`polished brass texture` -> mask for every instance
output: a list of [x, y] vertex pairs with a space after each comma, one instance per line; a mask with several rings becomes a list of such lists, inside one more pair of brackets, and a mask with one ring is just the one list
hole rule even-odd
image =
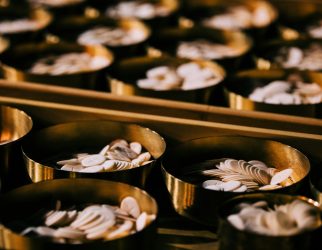
[[76, 43], [79, 35], [84, 32], [90, 29], [97, 27], [102, 27], [121, 28], [129, 31], [134, 29], [144, 33], [145, 39], [139, 42], [127, 45], [111, 46], [103, 44], [105, 46], [109, 48], [114, 54], [116, 59], [123, 57], [128, 57], [137, 55], [141, 55], [145, 54], [146, 43], [151, 34], [150, 28], [142, 22], [138, 20], [132, 19], [125, 19], [115, 20], [102, 16], [94, 18], [87, 17], [83, 16], [72, 16], [58, 20], [50, 27], [50, 31], [54, 34], [58, 36], [62, 40], [64, 40]]
[[[218, 222], [217, 217], [218, 206], [228, 199], [238, 195], [239, 193], [214, 191], [202, 188], [202, 186], [184, 180], [183, 176], [189, 171], [186, 167], [207, 160], [214, 159], [229, 158], [249, 160], [260, 160], [280, 170], [288, 168], [293, 169], [292, 179], [295, 183], [289, 186], [279, 189], [273, 192], [293, 193], [298, 192], [303, 186], [308, 185], [308, 175], [310, 168], [310, 164], [306, 156], [297, 150], [287, 145], [278, 142], [253, 138], [234, 136], [217, 136], [215, 137], [209, 137], [192, 140], [181, 144], [165, 153], [161, 163], [165, 183], [170, 194], [173, 205], [175, 209], [179, 214], [207, 225], [216, 227]], [[257, 191], [265, 193], [266, 191]]]
[[264, 250], [278, 249], [289, 250], [308, 250], [319, 249], [320, 245], [320, 238], [322, 229], [321, 227], [312, 231], [300, 233], [295, 235], [287, 236], [271, 236], [261, 235], [249, 232], [238, 230], [227, 221], [227, 216], [234, 212], [234, 207], [238, 204], [244, 202], [248, 202], [252, 203], [263, 200], [268, 202], [269, 205], [273, 207], [274, 204], [280, 205], [289, 203], [295, 200], [301, 200], [311, 205], [319, 215], [321, 214], [317, 202], [302, 196], [296, 196], [277, 194], [267, 193], [265, 194], [247, 194], [236, 197], [224, 203], [219, 209], [219, 250], [255, 250], [259, 249]]
[[2, 191], [6, 191], [16, 185], [26, 176], [26, 172], [23, 167], [23, 163], [21, 151], [21, 139], [29, 133], [32, 128], [33, 124], [32, 120], [27, 114], [22, 111], [18, 109], [6, 106], [0, 106], [0, 115], [1, 121], [0, 126], [0, 191], [1, 189], [1, 181], [2, 183]]
[[7, 21], [13, 19], [29, 18], [32, 20], [36, 21], [39, 25], [38, 29], [34, 30], [30, 30], [22, 32], [3, 34], [2, 35], [10, 39], [10, 43], [14, 44], [23, 42], [27, 42], [38, 41], [42, 39], [44, 34], [45, 29], [49, 26], [52, 21], [53, 17], [49, 12], [44, 9], [40, 8], [30, 8], [30, 6], [25, 3], [14, 3], [4, 7], [0, 7], [0, 21], [2, 20]]
[[[102, 121], [84, 121], [82, 122], [61, 124], [44, 129], [32, 135], [24, 140], [22, 147], [26, 165], [31, 181], [36, 182], [59, 178], [95, 178], [106, 179], [124, 182], [138, 186], [143, 187], [150, 172], [156, 164], [157, 160], [161, 157], [165, 150], [166, 146], [164, 139], [157, 133], [147, 128], [136, 125], [118, 122]], [[64, 157], [70, 158], [71, 154], [89, 152], [86, 150], [98, 151], [113, 140], [118, 138], [141, 143], [146, 150], [150, 152], [154, 159], [152, 162], [143, 166], [125, 170], [109, 172], [95, 173], [84, 173], [60, 170], [56, 165], [56, 161], [65, 159]]]
[[[221, 82], [209, 87], [190, 90], [177, 90], [155, 91], [157, 90], [139, 88], [136, 84], [136, 80], [146, 78], [146, 71], [152, 68], [165, 65], [178, 67], [177, 66], [184, 63], [190, 62], [192, 60], [176, 58], [167, 56], [163, 56], [159, 57], [138, 57], [121, 60], [114, 65], [113, 70], [109, 79], [110, 92], [117, 95], [125, 95], [130, 96], [134, 95], [159, 98], [176, 100], [201, 103], [207, 103], [209, 99], [211, 92], [217, 91], [221, 91]], [[197, 63], [202, 66], [211, 68], [215, 74], [221, 76], [224, 80], [226, 74], [223, 68], [216, 63], [210, 61], [200, 60], [193, 60]]]
[[236, 56], [232, 56], [215, 59], [213, 61], [217, 62], [221, 65], [225, 67], [226, 71], [231, 71], [237, 69], [240, 65], [242, 58], [249, 52], [252, 47], [252, 40], [247, 35], [240, 31], [231, 31], [221, 30], [198, 26], [199, 27], [183, 28], [170, 28], [160, 29], [151, 39], [150, 43], [153, 47], [159, 49], [164, 55], [169, 54], [176, 57], [177, 48], [180, 42], [184, 41], [205, 40], [212, 42], [221, 44], [226, 45], [232, 48], [237, 52]]
[[0, 38], [0, 54], [6, 50], [9, 46], [9, 41], [3, 37], [1, 35]]
[[304, 82], [312, 83], [314, 82], [318, 84], [322, 87], [322, 73], [310, 71], [291, 71], [279, 69], [272, 69], [270, 70], [250, 70], [238, 72], [235, 77], [229, 80], [224, 86], [224, 91], [227, 104], [231, 108], [239, 110], [251, 110], [269, 112], [312, 117], [322, 117], [322, 103], [318, 104], [283, 105], [262, 103], [254, 101], [248, 98], [249, 94], [257, 87], [263, 86], [275, 80], [286, 80], [291, 75], [295, 73], [301, 76]]
[[32, 184], [16, 189], [6, 194], [0, 198], [1, 206], [0, 211], [0, 220], [2, 224], [0, 227], [0, 249], [36, 250], [45, 249], [51, 250], [58, 249], [115, 249], [119, 250], [132, 249], [152, 249], [156, 232], [156, 221], [153, 222], [140, 232], [118, 239], [109, 241], [94, 241], [91, 243], [78, 244], [74, 245], [70, 244], [56, 243], [47, 238], [31, 237], [22, 236], [18, 233], [20, 229], [14, 228], [12, 222], [25, 218], [29, 218], [33, 214], [40, 210], [53, 209], [55, 202], [60, 199], [62, 205], [80, 205], [89, 203], [119, 205], [122, 199], [127, 196], [131, 196], [137, 199], [142, 211], [152, 214], [158, 214], [158, 209], [157, 204], [153, 198], [144, 191], [135, 187], [125, 184], [111, 181], [88, 179], [61, 179]]
[[71, 74], [56, 75], [42, 74], [32, 74], [27, 71], [36, 60], [42, 58], [52, 55], [58, 55], [66, 53], [79, 52], [77, 53], [85, 52], [93, 56], [102, 56], [112, 63], [114, 59], [113, 54], [106, 48], [100, 45], [92, 46], [82, 46], [70, 43], [57, 42], [59, 43], [36, 43], [38, 44], [31, 43], [21, 44], [11, 47], [0, 56], [2, 61], [1, 68], [4, 78], [11, 81], [17, 81], [36, 82], [46, 84], [51, 84], [69, 87], [104, 90], [107, 89], [105, 78], [106, 67], [96, 70]]

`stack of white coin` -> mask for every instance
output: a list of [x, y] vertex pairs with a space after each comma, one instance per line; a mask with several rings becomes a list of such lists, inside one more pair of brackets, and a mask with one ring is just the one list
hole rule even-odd
[[28, 0], [33, 4], [38, 4], [51, 7], [61, 7], [63, 6], [76, 4], [84, 2], [86, 0]]
[[249, 96], [250, 99], [257, 102], [262, 102], [270, 104], [295, 105], [304, 104], [317, 104], [322, 102], [322, 87], [316, 83], [291, 82], [278, 80], [269, 83], [263, 87], [259, 87], [254, 90]]
[[322, 19], [320, 19], [316, 24], [312, 25], [307, 28], [307, 31], [310, 36], [314, 38], [322, 38]]
[[26, 235], [32, 232], [40, 236], [52, 237], [56, 242], [65, 243], [78, 244], [94, 240], [111, 240], [133, 234], [142, 230], [153, 221], [156, 219], [156, 215], [142, 211], [139, 204], [135, 198], [127, 195], [121, 202], [119, 207], [106, 204], [96, 204], [90, 205], [81, 210], [72, 209], [66, 210], [62, 210], [58, 209], [49, 211], [45, 216], [43, 225], [35, 227], [29, 227], [21, 232], [22, 235]]
[[176, 55], [179, 57], [191, 59], [205, 59], [210, 60], [226, 58], [239, 56], [240, 54], [240, 50], [228, 45], [217, 43], [212, 42], [207, 40], [199, 39], [200, 40], [188, 41], [181, 41], [177, 48]]
[[42, 25], [38, 22], [38, 21], [26, 18], [21, 18], [23, 19], [10, 20], [6, 20], [0, 21], [0, 34], [10, 34], [24, 32], [31, 31], [35, 31], [41, 28]]
[[64, 74], [72, 74], [90, 71], [98, 70], [108, 66], [110, 64], [110, 60], [108, 58], [101, 56], [92, 56], [87, 53], [78, 53], [68, 53], [57, 56], [51, 56], [42, 58], [35, 62], [29, 70], [30, 73], [35, 74], [63, 75]]
[[137, 80], [137, 84], [140, 88], [151, 89], [160, 91], [165, 90], [173, 90], [177, 89], [188, 90], [203, 88], [215, 85], [219, 83], [224, 77], [216, 74], [212, 69], [208, 67], [204, 67], [194, 62], [190, 62], [179, 65], [177, 68], [170, 66], [160, 66], [153, 68], [149, 69], [146, 73], [147, 78]]
[[240, 192], [259, 190], [272, 190], [293, 184], [291, 177], [293, 170], [291, 169], [286, 169], [279, 171], [275, 168], [269, 167], [261, 161], [255, 160], [249, 161], [230, 159], [226, 159], [218, 164], [212, 169], [203, 170], [202, 174], [208, 177], [217, 178], [215, 179], [210, 179], [203, 182], [202, 186], [207, 189], [219, 191]]
[[306, 48], [302, 49], [298, 47], [287, 47], [281, 48], [274, 60], [284, 68], [297, 68], [301, 70], [307, 70], [318, 71], [322, 69], [322, 45], [317, 43], [313, 43]]
[[58, 161], [57, 164], [61, 166], [61, 170], [77, 172], [86, 173], [92, 173], [114, 171], [125, 170], [134, 168], [145, 165], [151, 162], [151, 154], [146, 151], [142, 151], [143, 148], [141, 144], [137, 142], [132, 142], [128, 143], [126, 140], [118, 139], [113, 141], [109, 144], [104, 147], [96, 154], [80, 153], [74, 156], [74, 158]]
[[274, 207], [269, 207], [266, 201], [259, 201], [253, 204], [245, 203], [239, 204], [239, 212], [228, 216], [227, 219], [233, 226], [240, 230], [252, 232], [258, 234], [274, 236], [288, 236], [297, 234], [302, 232], [314, 230], [321, 225], [321, 221], [320, 216], [316, 210], [310, 205], [303, 201], [297, 200], [283, 205], [274, 205]]
[[145, 33], [140, 29], [136, 28], [130, 29], [126, 29], [118, 27], [97, 27], [84, 32], [78, 36], [77, 42], [82, 45], [94, 45], [101, 44], [109, 46], [119, 46], [135, 44], [144, 41], [147, 37]]
[[210, 17], [203, 20], [202, 23], [205, 26], [213, 28], [222, 29], [232, 30], [245, 29], [253, 27], [260, 27], [267, 26], [275, 17], [275, 13], [269, 5], [263, 3], [252, 9], [243, 5], [237, 5], [229, 7], [224, 13], [214, 15]]
[[161, 17], [168, 16], [170, 13], [170, 9], [165, 6], [161, 4], [148, 2], [149, 1], [124, 1], [126, 2], [121, 2], [114, 6], [108, 8], [105, 13], [108, 17], [117, 19], [124, 18], [151, 19], [157, 17]]

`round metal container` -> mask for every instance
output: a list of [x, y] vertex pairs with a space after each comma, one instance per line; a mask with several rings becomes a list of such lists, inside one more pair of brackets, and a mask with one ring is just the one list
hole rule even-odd
[[[163, 138], [155, 132], [147, 128], [136, 125], [117, 122], [103, 121], [86, 121], [82, 122], [61, 124], [49, 127], [34, 133], [24, 140], [22, 146], [26, 166], [30, 177], [33, 182], [62, 178], [96, 178], [113, 180], [123, 182], [137, 186], [143, 187], [153, 167], [157, 164], [157, 160], [161, 157], [165, 150], [166, 144]], [[151, 154], [154, 159], [151, 163], [138, 167], [126, 170], [95, 173], [85, 173], [60, 170], [57, 166], [56, 162], [70, 157], [73, 153], [92, 152], [96, 152], [112, 141], [119, 138], [129, 141], [137, 141]]]
[[237, 229], [228, 222], [227, 216], [231, 214], [234, 207], [238, 204], [243, 202], [252, 203], [263, 200], [273, 207], [274, 204], [281, 205], [297, 200], [302, 200], [312, 206], [317, 213], [321, 214], [317, 202], [302, 196], [295, 196], [276, 194], [268, 194], [255, 194], [243, 195], [233, 198], [222, 205], [219, 210], [220, 223], [219, 228], [219, 250], [255, 250], [259, 249], [264, 250], [276, 249], [295, 250], [299, 249], [308, 250], [317, 250], [320, 246], [320, 236], [322, 231], [322, 227], [317, 229], [289, 236], [270, 236], [257, 234], [250, 232], [242, 231]]
[[[219, 30], [198, 26], [190, 28], [169, 28], [161, 29], [152, 37], [150, 42], [151, 46], [159, 50], [164, 54], [169, 54], [173, 56], [177, 56], [177, 49], [180, 42], [186, 41], [205, 40], [211, 42], [220, 44], [225, 45], [232, 48], [236, 51], [236, 55], [233, 55], [215, 59], [212, 60], [216, 62], [225, 67], [226, 71], [233, 71], [237, 69], [241, 66], [245, 67], [248, 65], [241, 65], [242, 60], [251, 49], [252, 47], [252, 41], [247, 35], [242, 32], [238, 31], [231, 31]], [[198, 58], [201, 60], [206, 58]]]
[[10, 32], [0, 33], [2, 35], [10, 39], [10, 41], [12, 44], [31, 41], [38, 41], [42, 39], [44, 34], [45, 30], [52, 21], [52, 16], [45, 10], [41, 8], [31, 8], [27, 4], [21, 3], [14, 3], [16, 4], [11, 4], [5, 7], [0, 7], [0, 23], [3, 21], [25, 19], [29, 19], [33, 21], [37, 22], [38, 26], [36, 30], [30, 30], [15, 32]]
[[6, 194], [0, 198], [1, 206], [0, 220], [2, 224], [0, 228], [0, 235], [1, 239], [0, 244], [1, 249], [37, 250], [44, 249], [115, 249], [119, 250], [132, 249], [152, 249], [156, 233], [156, 219], [141, 231], [131, 235], [113, 240], [107, 241], [93, 241], [92, 243], [74, 244], [55, 243], [48, 238], [40, 238], [23, 236], [19, 234], [20, 230], [13, 227], [14, 223], [11, 222], [27, 218], [41, 209], [53, 209], [52, 206], [58, 199], [63, 203], [78, 205], [89, 203], [119, 205], [122, 199], [128, 196], [134, 197], [138, 202], [142, 211], [152, 214], [158, 215], [158, 209], [157, 204], [153, 198], [144, 191], [135, 187], [125, 184], [116, 182], [90, 179], [64, 179], [43, 182], [24, 186], [14, 190]]
[[[32, 119], [24, 112], [18, 109], [6, 106], [0, 105], [0, 118], [1, 124], [0, 135], [0, 190], [6, 191], [15, 186], [23, 184], [28, 178], [27, 174], [23, 166], [23, 162], [21, 150], [21, 139], [27, 135], [31, 131], [33, 124]], [[1, 187], [2, 182], [2, 189]]]
[[128, 57], [138, 55], [142, 55], [146, 53], [146, 43], [149, 37], [151, 32], [149, 28], [142, 22], [137, 20], [131, 19], [124, 19], [118, 20], [110, 19], [106, 17], [100, 17], [92, 18], [81, 16], [71, 16], [56, 21], [55, 24], [50, 27], [50, 31], [55, 35], [56, 35], [63, 40], [76, 43], [79, 35], [86, 31], [97, 27], [120, 28], [128, 31], [135, 30], [142, 32], [144, 35], [144, 39], [138, 42], [126, 45], [114, 45], [102, 44], [110, 49], [114, 54], [116, 59], [124, 57]]
[[[113, 54], [106, 48], [102, 46], [81, 46], [76, 44], [66, 43], [29, 43], [25, 44], [21, 44], [10, 48], [1, 55], [0, 56], [0, 60], [2, 61], [1, 70], [5, 79], [12, 81], [20, 81], [33, 82], [79, 88], [105, 90], [107, 89], [105, 78], [106, 69], [113, 61]], [[110, 62], [106, 67], [95, 70], [91, 70], [77, 73], [56, 75], [44, 74], [36, 74], [28, 72], [28, 70], [34, 62], [38, 59], [54, 55], [59, 55], [67, 53], [81, 53], [85, 52], [92, 56], [102, 56]]]
[[301, 116], [316, 117], [322, 117], [322, 103], [316, 104], [283, 105], [281, 104], [270, 104], [262, 102], [257, 102], [250, 99], [248, 97], [256, 87], [262, 87], [271, 82], [277, 80], [286, 80], [290, 75], [295, 73], [301, 76], [305, 82], [312, 83], [314, 82], [318, 84], [322, 87], [322, 73], [306, 71], [289, 71], [278, 69], [274, 69], [270, 70], [251, 70], [238, 72], [235, 76], [225, 83], [224, 88], [225, 96], [227, 105], [231, 108], [239, 110], [251, 110], [269, 112], [278, 113]]
[[[308, 174], [310, 170], [310, 164], [307, 158], [299, 151], [287, 145], [274, 141], [253, 138], [234, 136], [218, 136], [197, 139], [185, 142], [173, 148], [165, 153], [161, 163], [164, 180], [171, 197], [172, 203], [175, 209], [179, 214], [201, 223], [212, 227], [216, 227], [218, 223], [217, 217], [218, 207], [225, 201], [241, 193], [215, 191], [206, 189], [194, 181], [189, 180], [184, 176], [190, 171], [189, 166], [206, 160], [226, 158], [243, 159], [247, 161], [257, 159], [280, 170], [287, 168], [293, 169], [292, 179], [296, 182], [292, 185], [275, 190], [274, 192], [289, 193], [296, 193], [308, 184]], [[266, 193], [269, 191], [255, 191], [258, 192]]]
[[[220, 82], [212, 86], [197, 89], [187, 90], [173, 90], [155, 91], [157, 90], [139, 88], [136, 84], [136, 80], [145, 78], [146, 71], [152, 68], [165, 65], [168, 66], [177, 66], [184, 63], [191, 62], [191, 60], [165, 56], [155, 58], [151, 57], [138, 57], [121, 60], [114, 65], [109, 80], [110, 92], [117, 95], [126, 95], [130, 96], [134, 95], [166, 99], [202, 103], [207, 103], [212, 92], [221, 92], [222, 88]], [[196, 60], [192, 61], [195, 62], [202, 66], [210, 67], [216, 75], [222, 76], [223, 80], [226, 75], [224, 69], [216, 63], [209, 61]], [[124, 72], [128, 72], [125, 75]]]

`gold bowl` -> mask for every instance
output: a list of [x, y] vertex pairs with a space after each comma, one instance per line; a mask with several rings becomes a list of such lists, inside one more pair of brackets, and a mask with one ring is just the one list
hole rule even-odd
[[272, 207], [275, 205], [282, 205], [297, 200], [303, 201], [310, 205], [316, 213], [321, 215], [317, 202], [303, 196], [296, 196], [266, 193], [267, 194], [248, 194], [239, 196], [231, 199], [223, 204], [219, 209], [219, 228], [218, 232], [219, 236], [219, 250], [255, 250], [259, 249], [264, 250], [276, 249], [295, 250], [299, 249], [308, 250], [320, 249], [320, 238], [322, 227], [320, 227], [312, 231], [308, 231], [288, 236], [274, 236], [262, 235], [240, 230], [237, 229], [228, 222], [227, 216], [231, 214], [235, 206], [243, 202], [250, 203], [254, 203], [258, 201], [265, 201]]
[[[201, 223], [213, 227], [217, 227], [218, 223], [217, 217], [218, 207], [225, 201], [239, 194], [235, 192], [224, 192], [205, 189], [200, 185], [202, 180], [193, 179], [188, 175], [191, 171], [190, 166], [206, 160], [226, 158], [243, 159], [247, 161], [255, 159], [262, 161], [269, 165], [273, 166], [279, 170], [290, 168], [293, 170], [292, 178], [294, 183], [288, 186], [274, 190], [274, 192], [289, 193], [298, 193], [303, 188], [308, 185], [308, 176], [310, 169], [310, 164], [306, 156], [297, 150], [287, 145], [275, 141], [244, 137], [234, 136], [218, 136], [196, 139], [185, 142], [177, 146], [166, 152], [162, 160], [161, 164], [164, 180], [176, 212], [184, 216]], [[268, 191], [259, 190], [258, 192], [267, 193]]]
[[132, 31], [141, 32], [144, 34], [142, 39], [139, 41], [124, 45], [110, 45], [102, 44], [110, 49], [114, 54], [117, 59], [122, 57], [126, 57], [145, 54], [146, 43], [150, 36], [151, 32], [150, 28], [142, 22], [138, 20], [132, 19], [126, 19], [116, 20], [112, 19], [102, 16], [93, 18], [89, 17], [81, 16], [70, 16], [56, 21], [50, 28], [50, 30], [53, 34], [58, 36], [61, 40], [65, 40], [71, 42], [76, 42], [79, 35], [86, 31], [96, 27], [100, 27], [119, 28], [123, 29], [127, 31]]
[[[17, 185], [21, 185], [24, 180], [26, 172], [23, 166], [23, 162], [21, 150], [21, 139], [25, 137], [31, 130], [33, 125], [32, 119], [26, 113], [21, 110], [14, 108], [6, 106], [1, 105], [0, 108], [1, 128], [0, 133], [0, 190], [6, 191], [13, 187]], [[2, 182], [2, 189], [1, 187]]]
[[[151, 171], [157, 163], [157, 160], [161, 157], [165, 150], [166, 144], [163, 138], [155, 132], [147, 128], [132, 124], [128, 124], [119, 122], [101, 121], [84, 121], [80, 122], [61, 124], [49, 127], [32, 134], [22, 142], [22, 149], [28, 174], [33, 182], [37, 182], [60, 178], [96, 178], [105, 179], [123, 182], [140, 187], [144, 187], [146, 181]], [[56, 163], [58, 160], [69, 159], [72, 154], [85, 152], [98, 151], [114, 139], [124, 139], [128, 141], [137, 141], [151, 154], [154, 160], [146, 165], [125, 170], [95, 173], [85, 173], [61, 170]]]
[[[176, 100], [189, 102], [206, 103], [209, 101], [212, 92], [221, 92], [221, 82], [211, 86], [189, 90], [168, 90], [158, 91], [150, 89], [144, 89], [137, 86], [135, 81], [142, 78], [145, 78], [146, 71], [152, 68], [165, 65], [170, 66], [177, 66], [184, 63], [191, 62], [195, 62], [202, 66], [209, 67], [215, 74], [221, 76], [224, 80], [226, 74], [223, 68], [214, 62], [202, 60], [191, 60], [166, 56], [159, 57], [137, 57], [120, 60], [114, 64], [109, 80], [109, 86], [112, 94], [130, 96], [134, 95], [166, 99]], [[128, 72], [125, 75], [124, 72]]]
[[[211, 60], [217, 62], [224, 67], [227, 71], [231, 71], [235, 70], [239, 68], [243, 58], [250, 52], [253, 43], [251, 38], [241, 31], [237, 31], [221, 30], [198, 26], [189, 28], [181, 28], [173, 27], [161, 29], [154, 35], [151, 39], [150, 45], [164, 54], [169, 54], [173, 56], [177, 56], [177, 49], [180, 42], [187, 41], [203, 40], [227, 46], [234, 50], [234, 55], [224, 56], [222, 58], [218, 58]], [[201, 60], [205, 60], [207, 58], [198, 58]]]
[[296, 105], [270, 104], [262, 102], [257, 102], [252, 100], [247, 96], [257, 87], [261, 87], [275, 80], [286, 80], [292, 75], [296, 74], [302, 78], [304, 82], [312, 83], [314, 82], [318, 84], [322, 87], [322, 75], [320, 72], [306, 71], [299, 71], [276, 69], [269, 70], [250, 70], [238, 72], [235, 76], [225, 83], [224, 88], [225, 97], [227, 105], [231, 108], [239, 110], [251, 110], [269, 112], [312, 117], [322, 117], [322, 103], [316, 104], [302, 104]]
[[61, 249], [116, 249], [120, 250], [131, 249], [150, 249], [153, 245], [156, 232], [156, 220], [152, 221], [149, 225], [142, 230], [134, 234], [113, 240], [107, 241], [93, 241], [92, 243], [74, 244], [67, 244], [54, 242], [47, 238], [40, 238], [23, 236], [17, 233], [21, 231], [14, 222], [31, 216], [41, 209], [52, 209], [52, 205], [59, 199], [63, 204], [80, 205], [88, 203], [93, 203], [119, 205], [122, 199], [128, 196], [134, 197], [138, 202], [142, 210], [150, 214], [158, 215], [158, 209], [157, 204], [153, 198], [144, 191], [135, 187], [126, 184], [115, 182], [102, 180], [88, 179], [64, 179], [60, 180], [53, 180], [24, 186], [14, 190], [6, 194], [1, 197], [0, 220], [2, 224], [0, 228], [0, 249], [20, 250]]
[[0, 23], [3, 19], [3, 21], [23, 19], [27, 18], [37, 23], [37, 29], [15, 32], [8, 32], [0, 34], [8, 38], [12, 44], [30, 41], [35, 41], [43, 39], [44, 33], [46, 29], [52, 21], [52, 16], [49, 12], [42, 8], [30, 8], [27, 4], [23, 3], [16, 3], [14, 4], [10, 4], [5, 7], [0, 7]]
[[[100, 45], [92, 46], [81, 46], [76, 44], [59, 42], [60, 43], [31, 43], [21, 44], [11, 47], [0, 55], [2, 63], [0, 67], [3, 74], [4, 78], [10, 81], [20, 81], [33, 82], [79, 88], [89, 89], [106, 90], [107, 88], [105, 78], [106, 68], [110, 66], [114, 59], [113, 54], [106, 48]], [[56, 75], [44, 74], [37, 74], [29, 72], [28, 70], [37, 59], [43, 58], [54, 55], [61, 55], [67, 53], [86, 53], [92, 56], [102, 56], [108, 63], [107, 65], [98, 69], [93, 69], [76, 73]]]

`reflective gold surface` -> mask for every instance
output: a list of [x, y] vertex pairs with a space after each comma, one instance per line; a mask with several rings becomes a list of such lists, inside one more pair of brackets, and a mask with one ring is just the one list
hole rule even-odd
[[[22, 147], [26, 165], [31, 181], [36, 182], [59, 178], [96, 178], [114, 180], [128, 183], [136, 186], [143, 187], [152, 169], [157, 163], [157, 159], [161, 157], [165, 150], [166, 146], [164, 139], [157, 133], [147, 128], [136, 125], [118, 122], [102, 121], [84, 121], [80, 122], [62, 124], [50, 127], [33, 134], [24, 140]], [[118, 138], [141, 143], [144, 148], [151, 153], [154, 159], [152, 162], [143, 166], [131, 169], [119, 171], [96, 173], [85, 173], [66, 171], [55, 168], [56, 160], [63, 160], [69, 153], [82, 153], [84, 149], [98, 150], [102, 148], [113, 140]]]
[[[176, 67], [181, 64], [192, 60], [183, 59], [165, 56], [159, 57], [139, 57], [124, 59], [114, 65], [113, 71], [109, 80], [110, 90], [112, 94], [121, 95], [134, 95], [168, 99], [201, 103], [207, 103], [209, 99], [211, 92], [221, 87], [220, 82], [216, 85], [198, 89], [188, 90], [178, 90], [156, 91], [155, 90], [139, 88], [136, 84], [136, 80], [146, 77], [146, 71], [154, 67], [157, 67], [163, 65], [174, 66]], [[195, 62], [204, 67], [208, 67], [213, 70], [214, 73], [225, 78], [226, 74], [223, 68], [214, 62], [199, 60], [194, 60]]]
[[302, 196], [294, 196], [268, 193], [266, 194], [247, 194], [236, 197], [226, 202], [220, 207], [219, 212], [220, 223], [219, 230], [219, 250], [247, 250], [254, 249], [269, 250], [273, 249], [294, 250], [308, 250], [319, 249], [320, 245], [319, 243], [322, 229], [321, 227], [310, 232], [304, 232], [299, 234], [288, 236], [271, 236], [261, 235], [239, 230], [232, 226], [226, 219], [228, 215], [232, 213], [233, 208], [238, 204], [244, 202], [248, 202], [252, 203], [263, 200], [268, 202], [268, 203], [272, 208], [274, 204], [280, 205], [288, 203], [298, 199], [304, 201], [312, 206], [316, 213], [321, 214], [317, 202]]
[[1, 35], [0, 38], [0, 54], [6, 50], [9, 46], [9, 41], [3, 37]]
[[5, 79], [13, 81], [17, 81], [36, 82], [46, 84], [51, 84], [63, 86], [90, 89], [106, 90], [107, 86], [105, 82], [105, 75], [106, 67], [96, 70], [71, 74], [54, 75], [44, 74], [32, 74], [27, 71], [33, 62], [40, 58], [46, 57], [50, 55], [57, 55], [66, 53], [77, 52], [79, 53], [86, 52], [92, 56], [101, 56], [106, 58], [110, 62], [108, 66], [113, 62], [114, 58], [112, 53], [106, 48], [102, 46], [81, 46], [76, 44], [59, 42], [57, 43], [32, 43], [20, 44], [10, 48], [1, 55], [1, 59], [2, 63], [0, 67], [1, 70]]
[[36, 250], [41, 249], [103, 249], [151, 249], [156, 231], [156, 221], [154, 221], [144, 229], [136, 234], [110, 241], [94, 241], [93, 243], [79, 244], [75, 245], [55, 243], [45, 238], [28, 237], [19, 235], [12, 227], [8, 228], [12, 222], [23, 218], [27, 218], [41, 209], [51, 209], [58, 199], [63, 203], [79, 205], [89, 203], [99, 203], [104, 204], [119, 205], [122, 199], [129, 195], [136, 198], [140, 205], [142, 211], [152, 214], [158, 214], [158, 208], [154, 199], [142, 190], [126, 184], [102, 180], [86, 179], [63, 179], [49, 181], [28, 185], [14, 190], [4, 195], [0, 199], [1, 204], [0, 211], [0, 220], [2, 224], [0, 227], [0, 249]]
[[[307, 158], [299, 151], [287, 145], [278, 142], [253, 138], [234, 136], [218, 136], [192, 140], [181, 144], [165, 153], [161, 163], [165, 183], [169, 192], [175, 209], [179, 214], [187, 217], [207, 225], [216, 227], [218, 222], [217, 217], [218, 206], [228, 199], [238, 195], [237, 193], [229, 192], [222, 192], [204, 189], [200, 186], [182, 180], [182, 177], [187, 171], [186, 167], [203, 161], [212, 159], [229, 158], [249, 160], [260, 160], [275, 167], [280, 170], [288, 168], [293, 169], [292, 179], [296, 182], [292, 185], [279, 189], [273, 192], [291, 193], [295, 193], [300, 191], [302, 187], [308, 186], [308, 175], [310, 168], [310, 164]], [[265, 193], [266, 191], [258, 191]]]
[[23, 137], [31, 131], [33, 124], [32, 119], [24, 112], [18, 109], [5, 106], [0, 106], [0, 191], [1, 189], [1, 181], [2, 183], [2, 189], [4, 190], [9, 188], [20, 176], [22, 171], [24, 171], [20, 145], [21, 147], [20, 141]]
[[285, 105], [278, 105], [252, 101], [248, 96], [255, 88], [255, 87], [262, 86], [266, 83], [276, 80], [286, 80], [291, 74], [295, 73], [301, 76], [305, 82], [312, 83], [314, 82], [318, 84], [322, 87], [322, 73], [318, 72], [304, 71], [291, 71], [275, 69], [269, 70], [251, 70], [239, 72], [236, 74], [235, 78], [231, 79], [224, 87], [226, 101], [228, 106], [234, 109], [241, 110], [252, 110], [295, 115], [314, 117], [322, 117], [322, 103], [318, 104]]

